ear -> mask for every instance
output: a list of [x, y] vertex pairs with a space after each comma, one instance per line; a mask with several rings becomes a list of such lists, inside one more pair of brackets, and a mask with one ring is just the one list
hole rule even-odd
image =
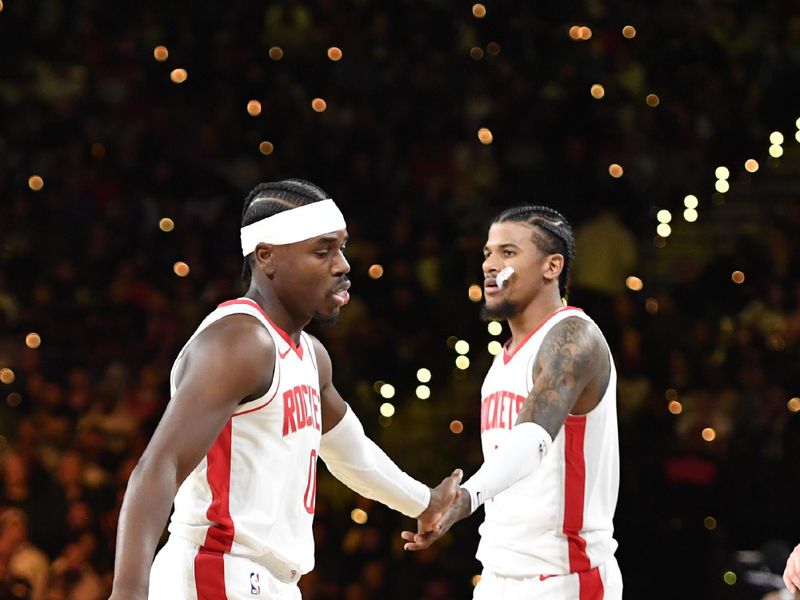
[[261, 242], [255, 248], [253, 255], [254, 270], [259, 270], [264, 273], [270, 278], [274, 275], [276, 263], [275, 258], [275, 249], [274, 245]]
[[546, 257], [543, 266], [543, 275], [546, 280], [558, 280], [564, 266], [564, 256], [561, 254], [551, 254]]

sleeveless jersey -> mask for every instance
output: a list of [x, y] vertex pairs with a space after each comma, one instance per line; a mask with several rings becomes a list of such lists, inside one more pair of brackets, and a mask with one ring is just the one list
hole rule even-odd
[[238, 406], [205, 456], [180, 486], [174, 501], [174, 510], [169, 527], [171, 533], [201, 547], [194, 565], [200, 590], [202, 577], [218, 577], [222, 572], [224, 554], [244, 557], [264, 565], [281, 581], [295, 581], [314, 567], [314, 550], [312, 528], [316, 491], [316, 466], [321, 434], [321, 416], [318, 368], [311, 338], [303, 332], [297, 347], [286, 333], [273, 324], [257, 303], [247, 298], [222, 303], [203, 321], [177, 357], [171, 373], [171, 392], [175, 394], [177, 373], [187, 348], [198, 334], [220, 319], [233, 314], [246, 314], [256, 318], [268, 331], [275, 343], [276, 357], [271, 386], [264, 396]]
[[[482, 537], [476, 555], [486, 568], [500, 575], [522, 577], [583, 573], [601, 565], [613, 556], [617, 543], [613, 537], [613, 517], [619, 488], [619, 461], [616, 404], [616, 370], [609, 351], [611, 373], [607, 388], [599, 404], [586, 415], [569, 415], [537, 470], [485, 503], [485, 519], [479, 530]], [[533, 364], [546, 334], [557, 324], [570, 316], [592, 321], [579, 308], [565, 307], [554, 313], [522, 342], [512, 354], [505, 350], [496, 356], [482, 386], [481, 435], [483, 453], [486, 458], [503, 444], [515, 422], [519, 411], [533, 386]]]

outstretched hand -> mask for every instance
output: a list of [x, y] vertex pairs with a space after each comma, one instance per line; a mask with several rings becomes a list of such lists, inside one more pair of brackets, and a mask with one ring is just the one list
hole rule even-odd
[[428, 507], [417, 517], [418, 521], [418, 526], [421, 532], [425, 532], [433, 530], [441, 520], [445, 513], [452, 504], [460, 495], [460, 484], [463, 477], [463, 471], [460, 469], [455, 469], [452, 474], [444, 479], [436, 488], [431, 490], [431, 495]]
[[[459, 489], [457, 494], [453, 501], [439, 519], [430, 526], [426, 526], [421, 519], [418, 519], [418, 529], [417, 533], [410, 531], [403, 531], [400, 536], [407, 542], [404, 546], [405, 550], [415, 551], [428, 548], [448, 531], [454, 523], [470, 515], [470, 498], [468, 493], [464, 490]], [[455, 474], [447, 479], [452, 479]], [[458, 481], [460, 482], [460, 475]]]
[[800, 543], [794, 550], [788, 558], [783, 578], [786, 586], [789, 591], [795, 594], [797, 594], [800, 589]]

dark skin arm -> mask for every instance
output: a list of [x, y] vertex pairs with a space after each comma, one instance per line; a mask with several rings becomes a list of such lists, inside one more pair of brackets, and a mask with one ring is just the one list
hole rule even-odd
[[[534, 362], [533, 371], [534, 386], [519, 412], [516, 423], [532, 422], [542, 426], [554, 440], [569, 414], [586, 414], [597, 406], [608, 385], [610, 374], [610, 359], [606, 345], [600, 332], [594, 324], [576, 317], [570, 317], [557, 324], [546, 336]], [[404, 531], [401, 535], [407, 542], [404, 547], [408, 550], [420, 550], [428, 547], [446, 532], [454, 523], [469, 516], [470, 506], [469, 494], [463, 489], [461, 497], [445, 515], [438, 530], [427, 533]]]
[[[322, 419], [322, 430], [323, 434], [337, 425], [344, 416], [347, 410], [347, 405], [334, 386], [332, 380], [332, 365], [330, 357], [326, 349], [317, 339], [312, 337], [319, 370]], [[431, 498], [428, 506], [418, 517], [422, 531], [431, 531], [441, 520], [447, 510], [460, 493], [459, 485], [463, 474], [460, 469], [456, 469], [450, 476], [445, 478], [435, 489], [431, 489]]]
[[167, 520], [178, 487], [203, 458], [239, 404], [244, 401], [260, 397], [270, 388], [273, 369], [265, 366], [275, 364], [275, 346], [269, 334], [255, 318], [245, 315], [230, 315], [211, 325], [193, 341], [184, 357], [176, 390], [152, 438], [130, 478], [118, 522], [114, 579], [111, 600], [147, 599], [149, 574], [157, 544]]

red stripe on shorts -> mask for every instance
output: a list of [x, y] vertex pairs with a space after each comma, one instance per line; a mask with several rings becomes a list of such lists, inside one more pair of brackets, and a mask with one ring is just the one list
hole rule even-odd
[[229, 419], [210, 449], [207, 456], [207, 478], [212, 494], [212, 500], [207, 512], [207, 517], [212, 524], [208, 528], [205, 541], [195, 558], [195, 581], [198, 600], [226, 600], [224, 566], [223, 554], [230, 551], [234, 536], [234, 525], [230, 513], [229, 501], [230, 489], [232, 421]]

